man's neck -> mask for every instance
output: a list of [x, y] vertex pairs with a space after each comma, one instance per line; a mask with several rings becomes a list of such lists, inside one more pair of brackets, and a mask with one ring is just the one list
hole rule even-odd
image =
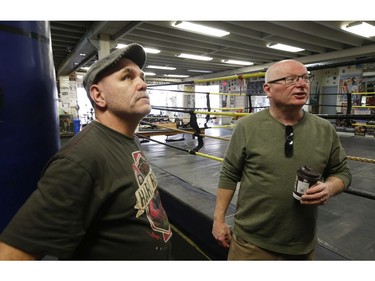
[[276, 109], [270, 107], [269, 110], [270, 114], [277, 120], [283, 124], [286, 125], [294, 125], [296, 124], [303, 118], [304, 114], [304, 110], [300, 108], [300, 109], [294, 111], [289, 109], [284, 111], [282, 110], [274, 110]]
[[120, 118], [116, 116], [112, 115], [107, 112], [104, 112], [106, 113], [96, 115], [96, 121], [97, 121], [108, 127], [125, 135], [131, 137], [135, 136], [134, 135], [135, 130], [138, 124], [137, 121], [132, 121], [127, 118]]

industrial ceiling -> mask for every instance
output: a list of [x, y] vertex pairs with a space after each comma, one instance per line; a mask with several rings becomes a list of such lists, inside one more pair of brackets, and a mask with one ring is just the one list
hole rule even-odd
[[[324, 68], [334, 65], [345, 65], [375, 62], [375, 37], [367, 38], [355, 35], [341, 29], [342, 24], [349, 24], [349, 21], [208, 21], [194, 22], [229, 31], [229, 35], [219, 38], [180, 30], [173, 26], [174, 21], [50, 21], [53, 57], [57, 75], [69, 75], [85, 66], [90, 66], [98, 57], [98, 42], [102, 35], [108, 36], [113, 45], [117, 43], [128, 44], [134, 42], [141, 43], [144, 47], [160, 49], [160, 54], [149, 54], [144, 70], [148, 72], [147, 65], [155, 65], [176, 67], [174, 71], [158, 70], [152, 70], [158, 77], [162, 78], [164, 74], [170, 73], [184, 75], [195, 78], [216, 77], [263, 71], [274, 62], [284, 59], [296, 59], [315, 68]], [[271, 43], [280, 43], [306, 49], [301, 52], [293, 53], [271, 49], [266, 46]], [[181, 53], [187, 53], [210, 56], [214, 59], [210, 61], [200, 61], [176, 57]], [[224, 59], [244, 60], [254, 62], [252, 66], [241, 67], [223, 63]], [[210, 75], [194, 73], [188, 70], [200, 70], [211, 71]], [[374, 25], [375, 22], [367, 22]]]

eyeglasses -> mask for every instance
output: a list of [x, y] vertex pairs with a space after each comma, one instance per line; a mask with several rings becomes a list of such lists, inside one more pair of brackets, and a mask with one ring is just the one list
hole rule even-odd
[[293, 139], [294, 135], [294, 131], [293, 126], [288, 125], [286, 126], [285, 127], [285, 141], [284, 152], [286, 157], [292, 157], [293, 153], [293, 143], [294, 143]]
[[294, 75], [288, 76], [281, 78], [277, 79], [267, 82], [268, 83], [274, 83], [285, 80], [284, 81], [285, 85], [292, 85], [296, 84], [299, 80], [301, 78], [304, 82], [309, 83], [311, 82], [312, 78], [312, 76], [307, 74], [302, 74], [304, 75]]

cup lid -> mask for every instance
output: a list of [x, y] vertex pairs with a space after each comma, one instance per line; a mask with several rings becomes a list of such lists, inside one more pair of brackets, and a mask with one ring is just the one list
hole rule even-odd
[[313, 168], [309, 166], [303, 165], [299, 170], [303, 175], [309, 177], [309, 178], [318, 179], [320, 178], [320, 173]]

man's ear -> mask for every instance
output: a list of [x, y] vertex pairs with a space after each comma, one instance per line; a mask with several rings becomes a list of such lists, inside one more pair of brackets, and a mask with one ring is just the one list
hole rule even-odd
[[90, 88], [90, 96], [91, 98], [97, 106], [102, 108], [106, 106], [106, 103], [105, 98], [101, 89], [101, 87], [97, 84], [93, 84]]
[[265, 83], [264, 85], [263, 83], [263, 90], [267, 97], [268, 99], [270, 96], [270, 88], [269, 84]]

